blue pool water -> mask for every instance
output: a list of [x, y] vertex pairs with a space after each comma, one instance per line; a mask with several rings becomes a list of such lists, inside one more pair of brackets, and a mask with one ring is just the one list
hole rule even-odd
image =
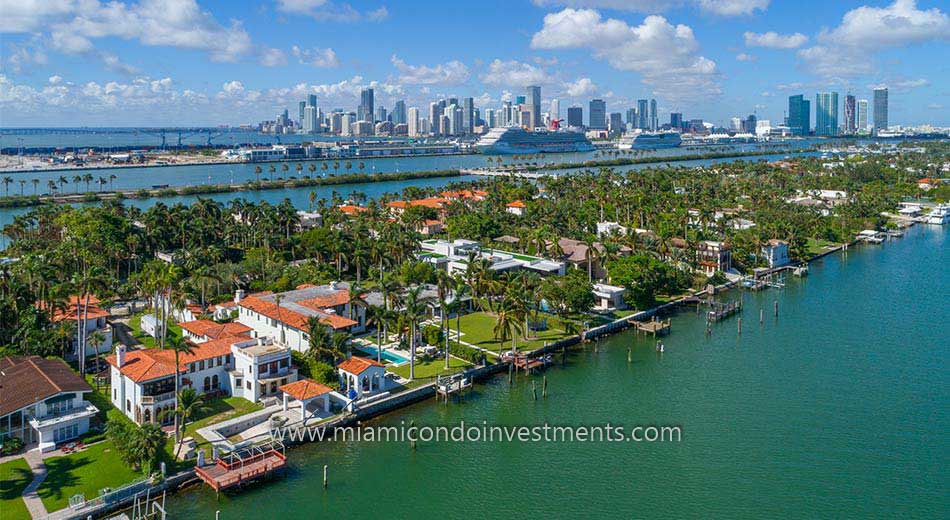
[[[388, 351], [382, 351], [381, 358], [392, 363], [397, 364], [408, 362], [408, 359]], [[376, 347], [365, 345], [358, 345], [357, 348], [365, 353], [370, 354], [372, 358], [376, 359], [378, 350]]]

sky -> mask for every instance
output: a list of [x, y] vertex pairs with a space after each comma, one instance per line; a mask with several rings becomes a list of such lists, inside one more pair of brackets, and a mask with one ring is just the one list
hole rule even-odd
[[673, 112], [719, 124], [753, 113], [779, 124], [785, 115], [788, 95], [803, 94], [812, 101], [818, 91], [838, 91], [841, 106], [846, 92], [867, 100], [876, 85], [890, 88], [890, 124], [950, 126], [950, 2], [929, 0], [484, 0], [478, 2], [413, 0], [261, 0], [0, 0], [0, 127], [43, 126], [178, 126], [256, 123], [287, 109], [295, 115], [298, 101], [316, 93], [320, 108], [356, 110], [361, 87], [375, 87], [377, 103], [390, 108], [399, 98], [427, 113], [428, 102], [445, 97], [474, 97], [479, 108], [494, 108], [534, 84], [542, 86], [542, 110], [547, 111], [551, 99], [559, 99], [562, 118], [570, 105], [586, 106], [591, 98], [604, 98], [610, 112], [624, 112], [642, 98], [656, 98], [662, 122]]

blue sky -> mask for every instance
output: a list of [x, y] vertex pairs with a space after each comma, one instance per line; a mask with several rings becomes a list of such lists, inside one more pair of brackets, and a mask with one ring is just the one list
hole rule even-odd
[[572, 103], [585, 106], [592, 97], [607, 99], [609, 111], [624, 111], [639, 98], [657, 98], [663, 120], [671, 110], [718, 123], [754, 112], [761, 118], [781, 122], [789, 95], [832, 90], [869, 99], [872, 86], [889, 86], [892, 124], [950, 124], [950, 6], [945, 2], [921, 0], [794, 1], [782, 0], [521, 0], [465, 2], [360, 0], [267, 0], [263, 2], [172, 0], [0, 0], [0, 126], [191, 125], [251, 123], [270, 118], [310, 93], [317, 94], [320, 107], [355, 109], [360, 87], [375, 86], [378, 100], [390, 108], [397, 98], [419, 108], [444, 95], [475, 96], [478, 107], [494, 107], [529, 84], [541, 84], [545, 111], [551, 98], [559, 98], [563, 114]]

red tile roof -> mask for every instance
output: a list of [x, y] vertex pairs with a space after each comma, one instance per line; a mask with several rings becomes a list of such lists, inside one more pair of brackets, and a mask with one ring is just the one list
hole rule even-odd
[[232, 336], [247, 336], [252, 328], [237, 322], [232, 322], [220, 324], [210, 320], [201, 319], [187, 322], [182, 322], [178, 324], [183, 329], [199, 337], [207, 337], [210, 339], [214, 339]]
[[[280, 321], [286, 325], [302, 331], [308, 331], [308, 316], [285, 307], [282, 305], [278, 311], [276, 304], [250, 295], [242, 300], [239, 305], [252, 311], [272, 319]], [[340, 290], [335, 295], [299, 301], [295, 303], [328, 315], [319, 317], [320, 321], [336, 329], [346, 328], [358, 323], [356, 321], [328, 312], [327, 307], [344, 304], [349, 300], [348, 291]], [[341, 301], [343, 303], [333, 303]]]
[[372, 359], [354, 356], [351, 356], [350, 358], [340, 363], [337, 368], [352, 374], [357, 375], [374, 366], [382, 367], [385, 366]]
[[520, 200], [516, 200], [506, 205], [508, 206], [506, 207], [525, 208], [526, 208], [526, 204], [522, 201]]
[[[125, 356], [125, 363], [120, 369], [121, 373], [135, 382], [141, 382], [174, 375], [175, 371], [175, 354], [172, 350], [150, 349], [128, 351]], [[194, 346], [193, 352], [189, 354], [179, 354], [179, 368], [182, 373], [187, 372], [187, 364], [226, 355], [231, 353], [231, 344], [247, 339], [233, 336], [205, 342]], [[113, 366], [118, 367], [115, 354], [106, 358], [107, 362]]]
[[367, 211], [367, 208], [361, 206], [351, 205], [342, 205], [338, 207], [342, 213], [352, 216], [357, 214], [363, 212]]
[[326, 394], [330, 393], [332, 389], [311, 379], [306, 378], [302, 378], [295, 382], [280, 386], [280, 390], [297, 400], [303, 401]]
[[[67, 299], [65, 311], [61, 309], [57, 309], [54, 313], [53, 318], [53, 322], [72, 321], [77, 321], [77, 308], [82, 312], [79, 318], [92, 320], [111, 316], [109, 312], [99, 306], [100, 300], [94, 296], [90, 295], [88, 302], [88, 313], [87, 310], [85, 297], [81, 297], [77, 295], [70, 295]], [[35, 306], [40, 309], [47, 309], [47, 303], [40, 300]]]

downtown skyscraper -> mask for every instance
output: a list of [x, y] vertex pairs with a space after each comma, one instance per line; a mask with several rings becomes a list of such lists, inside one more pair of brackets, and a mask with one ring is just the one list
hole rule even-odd
[[607, 130], [606, 109], [606, 103], [601, 99], [594, 99], [589, 102], [589, 128], [595, 130]]
[[857, 100], [857, 108], [856, 125], [859, 132], [866, 132], [868, 128], [868, 114], [869, 102], [865, 99]]
[[[532, 129], [536, 127], [542, 126], [541, 113], [541, 86], [527, 86], [527, 103], [530, 107], [531, 118], [530, 125]], [[526, 122], [522, 122], [523, 125]]]
[[803, 95], [795, 95], [788, 98], [788, 116], [787, 125], [793, 135], [804, 136], [810, 134], [810, 101], [805, 99]]
[[873, 118], [874, 126], [873, 131], [875, 136], [882, 131], [888, 130], [888, 90], [885, 86], [873, 89], [873, 101], [874, 105]]
[[637, 102], [637, 107], [638, 121], [636, 127], [640, 129], [649, 129], [649, 115], [648, 100], [644, 99], [639, 99]]
[[659, 124], [657, 112], [657, 104], [655, 99], [650, 99], [650, 130], [655, 131], [659, 128]]
[[844, 124], [847, 135], [854, 134], [856, 131], [856, 100], [854, 96], [850, 94], [847, 94], [845, 99], [844, 112]]
[[838, 92], [822, 92], [816, 94], [816, 120], [815, 129], [816, 135], [827, 136], [834, 136], [838, 135]]
[[358, 120], [373, 122], [374, 118], [374, 92], [372, 88], [366, 88], [361, 91], [360, 97], [361, 101], [357, 113]]

